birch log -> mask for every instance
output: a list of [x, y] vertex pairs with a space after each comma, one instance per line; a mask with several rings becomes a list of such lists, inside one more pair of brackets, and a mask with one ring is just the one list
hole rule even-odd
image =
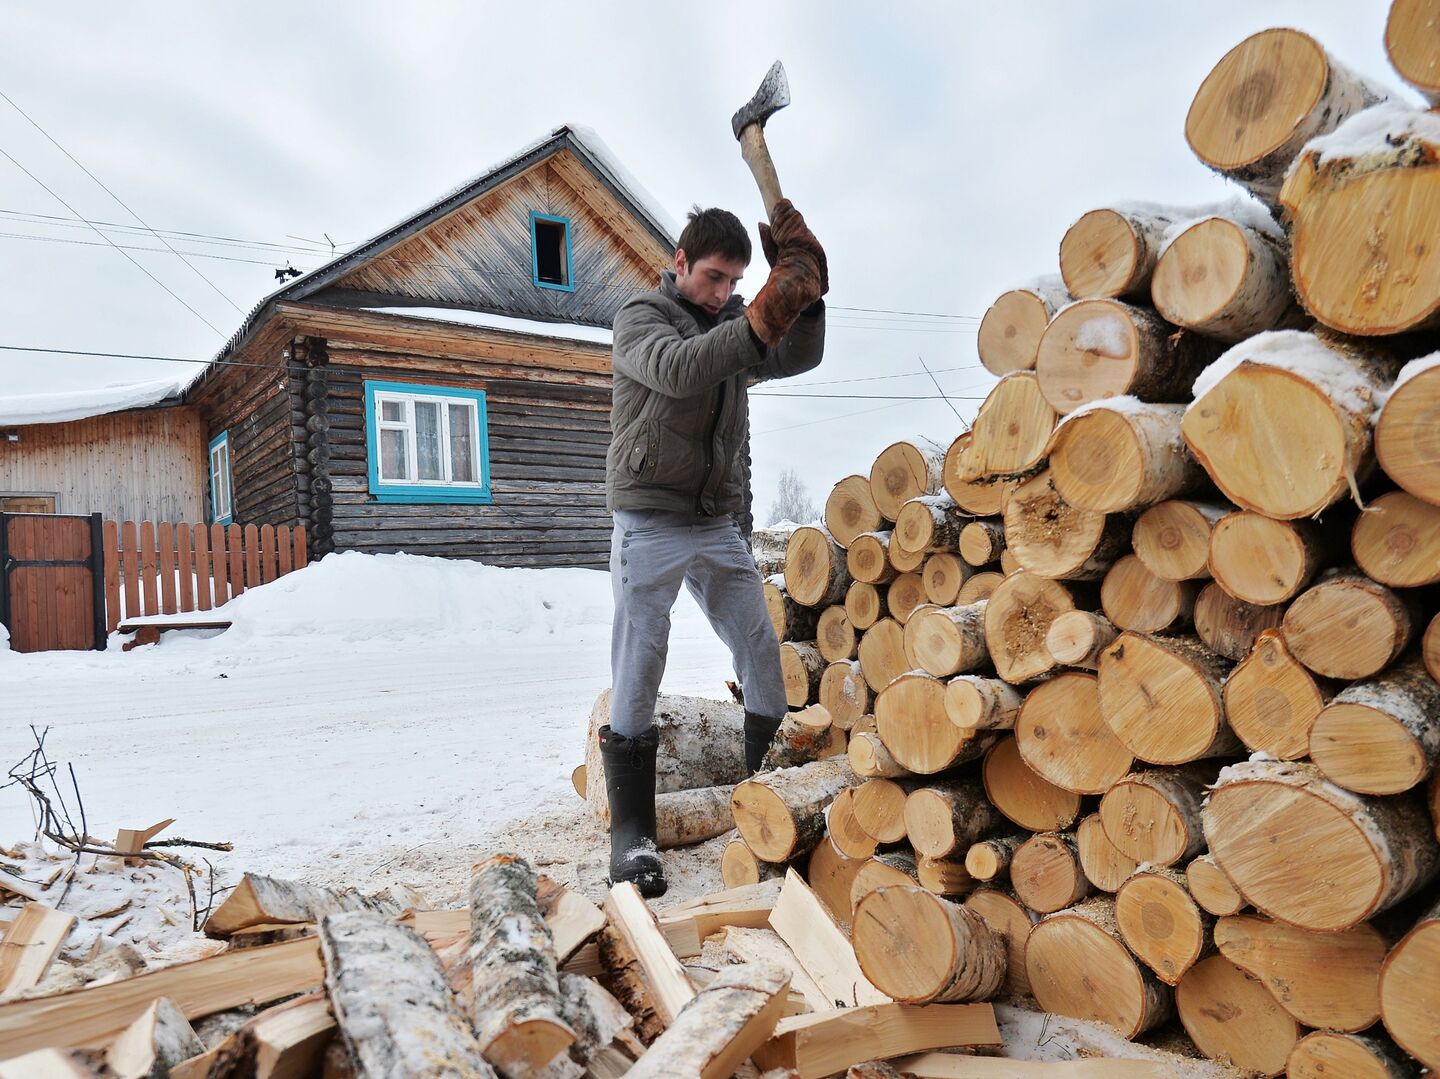
[[1377, 458], [1385, 473], [1405, 490], [1433, 505], [1440, 505], [1440, 438], [1435, 434], [1440, 428], [1440, 352], [1411, 362], [1402, 369], [1376, 421], [1374, 441]]
[[1418, 785], [1433, 771], [1440, 756], [1440, 687], [1429, 675], [1419, 657], [1391, 668], [1370, 680], [1355, 682], [1344, 689], [1320, 712], [1310, 732], [1309, 755], [1331, 781], [1360, 794], [1396, 794]]
[[1183, 1026], [1201, 1052], [1211, 1059], [1234, 1065], [1256, 1075], [1275, 1076], [1284, 1072], [1286, 1060], [1301, 1034], [1299, 1024], [1277, 1004], [1272, 996], [1260, 983], [1218, 954], [1201, 961], [1182, 978], [1175, 992], [1176, 1008]]
[[1011, 885], [1018, 899], [1030, 909], [1042, 915], [1052, 913], [1073, 905], [1089, 894], [1091, 886], [1081, 867], [1075, 837], [1062, 833], [1038, 833], [1024, 842], [1016, 851], [1010, 867]]
[[814, 642], [786, 641], [780, 645], [780, 665], [787, 704], [792, 708], [802, 708], [816, 700], [820, 681], [828, 660]]
[[1001, 377], [1014, 371], [1033, 369], [1040, 339], [1048, 322], [1058, 310], [1070, 301], [1062, 280], [1056, 276], [1027, 287], [1009, 290], [1002, 294], [990, 305], [982, 319], [977, 335], [977, 350], [983, 365], [994, 375]]
[[[946, 454], [947, 487], [958, 504], [966, 508], [969, 500], [956, 493], [950, 482], [967, 483], [1000, 476], [1019, 476], [1031, 472], [1043, 462], [1046, 449], [1057, 419], [1056, 411], [1043, 395], [1037, 375], [1029, 371], [1007, 374], [991, 391], [979, 408], [968, 439], [957, 453]], [[996, 509], [970, 511], [983, 515], [995, 513]]]
[[1308, 520], [1296, 521], [1276, 520], [1250, 511], [1238, 511], [1221, 518], [1212, 532], [1208, 564], [1215, 581], [1230, 595], [1247, 603], [1264, 606], [1282, 603], [1299, 594], [1335, 555], [1335, 531]]
[[1106, 835], [1100, 815], [1097, 811], [1082, 819], [1076, 829], [1076, 844], [1082, 870], [1086, 877], [1097, 890], [1114, 894], [1138, 867], [1138, 861], [1123, 853]]
[[775, 863], [785, 862], [812, 848], [825, 833], [824, 808], [840, 791], [857, 783], [845, 757], [828, 759], [793, 768], [759, 774], [736, 787], [731, 802], [735, 825], [751, 850], [763, 860]]
[[1063, 235], [1059, 251], [1061, 275], [1070, 294], [1078, 299], [1127, 297], [1142, 300], [1147, 299], [1166, 230], [1188, 215], [1184, 210], [1165, 207], [1136, 205], [1092, 210], [1082, 215]]
[[1419, 1074], [1413, 1061], [1386, 1039], [1372, 1035], [1347, 1034], [1334, 1031], [1317, 1030], [1299, 1039], [1286, 1061], [1286, 1079], [1331, 1079], [1336, 1076], [1344, 1076], [1348, 1079], [1414, 1079]]
[[981, 888], [971, 893], [964, 901], [964, 906], [981, 917], [1000, 938], [1005, 945], [1007, 957], [1004, 992], [1018, 996], [1029, 995], [1031, 991], [1026, 962], [1026, 945], [1029, 934], [1038, 918], [1010, 893], [994, 888]]
[[886, 520], [895, 521], [903, 504], [911, 498], [938, 492], [941, 487], [941, 473], [944, 453], [935, 447], [904, 441], [894, 443], [881, 452], [872, 466], [870, 477], [872, 498], [878, 511]]
[[893, 531], [894, 540], [907, 552], [928, 552], [958, 549], [959, 535], [969, 518], [947, 493], [912, 497], [902, 505], [896, 519]]
[[1024, 569], [1044, 578], [1072, 580], [1099, 580], [1129, 543], [1130, 525], [1125, 518], [1081, 509], [1066, 501], [1055, 487], [1053, 470], [1047, 470], [1016, 485], [1007, 497], [1003, 514], [1009, 555]]
[[827, 499], [824, 510], [824, 523], [834, 540], [842, 547], [848, 548], [851, 541], [858, 535], [879, 530], [884, 527], [884, 519], [873, 500], [869, 477], [856, 474], [845, 478], [836, 483]]
[[1109, 620], [1102, 615], [1087, 611], [1071, 611], [1060, 615], [1053, 621], [1046, 635], [1045, 644], [1054, 659], [1061, 664], [1092, 670], [1098, 669], [1100, 655], [1120, 632]]
[[1136, 555], [1155, 576], [1165, 580], [1178, 581], [1209, 577], [1208, 557], [1210, 536], [1216, 522], [1231, 510], [1228, 505], [1188, 500], [1167, 500], [1145, 510], [1136, 521], [1132, 533], [1132, 543]]
[[977, 914], [917, 886], [880, 887], [861, 898], [854, 911], [854, 949], [863, 973], [882, 993], [904, 1003], [959, 1003], [989, 1000], [1000, 990], [1007, 962], [1004, 943]]
[[993, 735], [959, 728], [950, 722], [945, 704], [946, 686], [942, 681], [922, 672], [912, 671], [898, 677], [880, 692], [875, 703], [878, 735], [894, 760], [910, 771], [919, 774], [934, 774], [979, 757], [995, 739]]
[[817, 621], [815, 645], [826, 664], [854, 659], [859, 637], [842, 603], [825, 608]]
[[905, 625], [904, 644], [906, 653], [921, 669], [938, 678], [946, 678], [961, 673], [967, 673], [989, 664], [984, 632], [984, 614], [987, 600], [960, 607], [929, 606], [917, 611]]
[[861, 633], [869, 629], [888, 614], [888, 604], [885, 590], [856, 579], [847, 590], [845, 601], [846, 614], [853, 628]]
[[1356, 520], [1351, 536], [1351, 550], [1358, 566], [1364, 573], [1380, 583], [1397, 588], [1420, 587], [1440, 582], [1440, 508], [1404, 491], [1391, 491], [1370, 502]]
[[1198, 582], [1186, 580], [1168, 580], [1155, 576], [1135, 554], [1126, 554], [1110, 567], [1101, 584], [1101, 606], [1110, 622], [1119, 629], [1143, 633], [1175, 632], [1185, 627], [1193, 620]]
[[1196, 857], [1186, 868], [1186, 882], [1190, 892], [1202, 909], [1217, 916], [1227, 916], [1237, 914], [1245, 908], [1246, 902], [1209, 853]]
[[783, 574], [776, 574], [766, 579], [763, 586], [766, 609], [778, 640], [814, 640], [818, 612], [813, 608], [801, 605], [789, 593], [785, 585]]
[[1385, 1027], [1401, 1048], [1432, 1070], [1440, 1068], [1440, 993], [1437, 989], [1435, 974], [1440, 965], [1440, 904], [1431, 907], [1395, 946], [1384, 961], [1380, 981], [1380, 1008]]
[[1086, 409], [1073, 411], [1055, 430], [1048, 451], [1054, 486], [1067, 503], [1091, 512], [1110, 513], [1142, 508], [1197, 488], [1204, 481], [1204, 474], [1187, 449], [1180, 428], [1185, 406], [1177, 404], [1149, 404], [1127, 397], [1098, 401]]
[[999, 679], [975, 675], [961, 675], [947, 681], [945, 692], [945, 710], [950, 721], [959, 728], [968, 731], [1013, 729], [1023, 698], [1013, 687]]
[[846, 553], [846, 563], [847, 571], [853, 581], [870, 585], [881, 585], [893, 579], [897, 572], [889, 561], [889, 550], [894, 534], [890, 531], [877, 531], [858, 535], [852, 539]]
[[656, 1039], [626, 1075], [639, 1079], [668, 1079], [679, 1076], [697, 1076], [703, 1079], [727, 1079], [769, 1038], [783, 1012], [790, 976], [777, 965], [744, 964], [722, 968], [715, 979], [682, 1008], [670, 1027]]
[[1366, 679], [1378, 673], [1398, 657], [1417, 631], [1417, 610], [1412, 601], [1350, 569], [1330, 572], [1293, 602], [1285, 612], [1282, 624], [1285, 640], [1293, 655], [1312, 671], [1325, 677], [1347, 680]]
[[975, 574], [975, 570], [958, 554], [947, 551], [938, 551], [928, 555], [921, 571], [922, 582], [926, 596], [930, 602], [942, 606], [955, 606], [960, 590], [967, 580]]
[[786, 549], [785, 576], [786, 587], [793, 600], [807, 606], [821, 608], [842, 602], [851, 579], [846, 567], [847, 553], [822, 526], [803, 526], [792, 533]]
[[1206, 779], [1214, 775], [1215, 770], [1193, 765], [1187, 768], [1136, 772], [1112, 786], [1101, 800], [1099, 814], [1107, 837], [1124, 854], [1140, 864], [1164, 867], [1192, 858], [1206, 846], [1201, 814]]
[[978, 516], [993, 516], [999, 514], [1004, 491], [1009, 481], [1007, 475], [991, 473], [971, 475], [980, 466], [972, 462], [968, 451], [974, 440], [973, 432], [965, 431], [954, 440], [945, 455], [942, 474], [944, 488], [962, 509]]
[[1020, 707], [1015, 726], [1015, 738], [1022, 758], [1040, 776], [1065, 790], [1081, 794], [1101, 794], [1130, 771], [1135, 757], [1102, 716], [1096, 676], [1076, 671], [1066, 671], [1032, 689]]
[[1175, 986], [1190, 969], [1213, 949], [1212, 934], [1215, 918], [1200, 908], [1188, 890], [1184, 875], [1172, 869], [1147, 868], [1132, 875], [1117, 891], [1115, 913], [1118, 926], [1127, 945], [1167, 985]]
[[1311, 728], [1336, 691], [1332, 683], [1318, 679], [1291, 655], [1282, 635], [1276, 630], [1266, 630], [1258, 636], [1251, 652], [1232, 671], [1222, 690], [1226, 717], [1233, 731], [1250, 750], [1264, 753], [1281, 760], [1293, 760], [1309, 755]]
[[1106, 723], [1129, 752], [1147, 763], [1170, 765], [1234, 753], [1241, 745], [1225, 721], [1221, 688], [1230, 666], [1192, 637], [1148, 637], [1126, 631], [1102, 653], [1098, 681], [1099, 709]]
[[1014, 824], [1029, 831], [1064, 831], [1069, 829], [1079, 817], [1083, 802], [1082, 796], [1054, 785], [1036, 773], [1023, 761], [1014, 737], [1000, 739], [987, 753], [982, 766], [982, 776], [988, 801]]
[[1022, 571], [1008, 576], [998, 585], [986, 604], [985, 635], [988, 650], [1000, 679], [1012, 684], [1018, 684], [1035, 679], [1053, 669], [1057, 663], [1045, 647], [1045, 638], [1057, 615], [1076, 609], [1073, 593], [1062, 583]]
[[981, 784], [970, 778], [928, 783], [910, 793], [905, 803], [904, 814], [906, 833], [916, 853], [933, 858], [963, 857], [973, 843], [1001, 826], [1000, 816], [988, 800]]
[[1261, 632], [1280, 628], [1285, 611], [1283, 605], [1262, 606], [1246, 603], [1229, 595], [1213, 580], [1201, 588], [1195, 599], [1193, 614], [1196, 634], [1211, 651], [1229, 660], [1238, 661], [1245, 659]]

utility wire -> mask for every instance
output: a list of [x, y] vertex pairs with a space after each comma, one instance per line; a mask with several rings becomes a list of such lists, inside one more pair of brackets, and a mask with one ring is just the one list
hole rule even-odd
[[[167, 252], [165, 248], [98, 242], [67, 237], [50, 237], [24, 233], [0, 232], [0, 238], [9, 239], [19, 239], [79, 246], [104, 247], [109, 246], [124, 251], [134, 251], [163, 254]], [[250, 259], [205, 252], [188, 252], [192, 257], [271, 267], [278, 267], [279, 263], [276, 259], [265, 260]]]
[[985, 401], [985, 396], [946, 395], [942, 392], [934, 395], [873, 395], [840, 393], [830, 394], [797, 393], [778, 391], [751, 390], [751, 396], [856, 400], [888, 400], [895, 401], [918, 400], [960, 400]]
[[[197, 232], [168, 229], [145, 229], [137, 226], [94, 219], [92, 223], [102, 229], [132, 233], [157, 232], [186, 241], [211, 246], [219, 245], [282, 251], [295, 254], [326, 255], [330, 253], [329, 245], [321, 245], [313, 241], [305, 241], [316, 246], [301, 246], [297, 244], [284, 244]], [[46, 227], [85, 228], [86, 224], [64, 216], [11, 210], [0, 208], [0, 216], [18, 219], [22, 223]]]
[[31, 117], [1, 89], [0, 96], [53, 145], [58, 149], [127, 212], [188, 266], [194, 273], [238, 312], [243, 312], [242, 308], [182, 254], [173, 248], [168, 241], [152, 228], [126, 203], [36, 121]]
[[[917, 354], [917, 359], [924, 371], [929, 376], [937, 391], [944, 396], [944, 391], [935, 375], [930, 371], [924, 360], [922, 355]], [[949, 397], [944, 397], [957, 419], [968, 429], [968, 425], [964, 419], [960, 414]]]

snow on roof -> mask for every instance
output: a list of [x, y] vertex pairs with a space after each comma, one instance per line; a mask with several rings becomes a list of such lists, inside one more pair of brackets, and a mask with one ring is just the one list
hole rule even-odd
[[580, 341], [611, 345], [613, 336], [611, 329], [572, 323], [539, 321], [478, 311], [446, 308], [399, 306], [395, 307], [365, 307], [365, 311], [387, 315], [408, 317], [480, 327], [563, 340]]
[[172, 398], [178, 399], [180, 392], [191, 376], [187, 374], [183, 377], [76, 390], [0, 397], [0, 425], [31, 425], [72, 421], [115, 412], [155, 405]]

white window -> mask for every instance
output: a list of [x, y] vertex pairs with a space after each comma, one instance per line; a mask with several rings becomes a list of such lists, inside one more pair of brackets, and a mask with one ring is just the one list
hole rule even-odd
[[226, 524], [232, 520], [232, 500], [230, 454], [228, 439], [228, 432], [224, 432], [210, 443], [209, 454], [212, 522]]
[[381, 485], [481, 488], [483, 484], [479, 412], [474, 397], [453, 397], [440, 393], [416, 393], [387, 390], [375, 392], [375, 428], [378, 438], [378, 480]]

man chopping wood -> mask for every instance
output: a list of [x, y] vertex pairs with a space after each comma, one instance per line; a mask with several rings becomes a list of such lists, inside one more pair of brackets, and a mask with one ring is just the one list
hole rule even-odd
[[732, 213], [714, 208], [690, 213], [670, 270], [665, 271], [657, 288], [627, 301], [614, 319], [612, 437], [607, 460], [607, 499], [614, 518], [610, 565], [614, 602], [611, 722], [598, 731], [611, 819], [611, 882], [632, 881], [647, 898], [663, 894], [667, 886], [656, 844], [655, 779], [657, 740], [652, 717], [667, 656], [671, 609], [683, 582], [731, 652], [745, 701], [744, 736], [747, 768], [756, 772], [786, 710], [777, 639], [767, 613], [760, 577], [748, 543], [751, 498], [747, 387], [812, 370], [822, 359], [825, 318], [822, 297], [828, 288], [826, 255], [798, 211], [782, 199], [759, 232], [770, 275], [748, 307], [735, 291], [753, 253], [745, 228]]

